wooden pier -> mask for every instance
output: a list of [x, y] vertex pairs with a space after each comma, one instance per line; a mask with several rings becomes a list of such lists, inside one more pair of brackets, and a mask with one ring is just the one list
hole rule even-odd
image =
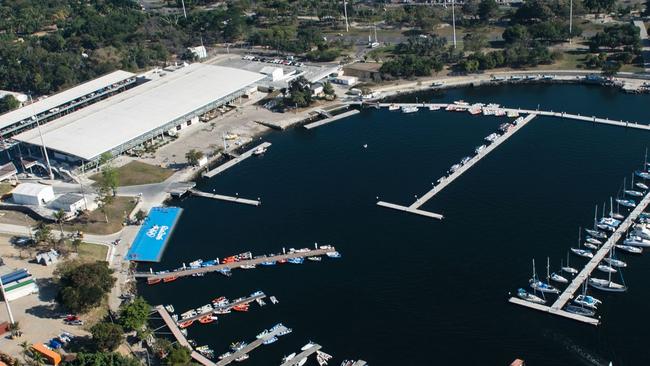
[[180, 330], [177, 325], [163, 305], [159, 305], [155, 307], [156, 312], [157, 311], [176, 340], [181, 346], [189, 348], [191, 351], [191, 357], [196, 361], [201, 364], [205, 366], [214, 366], [215, 364], [210, 360], [194, 350]]
[[218, 200], [236, 203], [250, 205], [255, 206], [259, 206], [261, 203], [261, 201], [242, 198], [223, 195], [218, 194], [214, 194], [201, 191], [194, 189], [190, 189], [189, 192], [196, 196], [198, 196]]
[[139, 272], [134, 274], [135, 278], [162, 279], [172, 277], [181, 277], [190, 276], [194, 274], [213, 272], [228, 269], [235, 269], [245, 265], [259, 265], [264, 262], [287, 260], [293, 258], [303, 258], [313, 256], [322, 256], [337, 250], [333, 247], [327, 248], [318, 248], [300, 252], [296, 251], [272, 256], [255, 258], [247, 260], [242, 260], [235, 262], [221, 264], [207, 267], [181, 269], [176, 271], [161, 273]]
[[403, 211], [437, 219], [443, 219], [442, 215], [418, 209], [456, 179], [486, 156], [527, 124], [537, 115], [531, 114], [520, 119], [519, 122], [502, 135], [501, 135], [484, 149], [474, 156], [457, 170], [448, 176], [443, 178], [439, 183], [409, 206], [403, 206], [382, 201], [377, 202], [377, 205], [384, 207]]
[[304, 125], [304, 128], [309, 130], [341, 119], [354, 115], [360, 112], [360, 111], [356, 109], [353, 109], [346, 112], [318, 121]]
[[250, 352], [256, 348], [263, 344], [263, 342], [287, 330], [286, 326], [279, 326], [279, 327], [271, 331], [263, 337], [259, 338], [247, 345], [239, 351], [233, 352], [230, 356], [226, 357], [219, 361], [214, 365], [218, 366], [224, 366], [229, 364], [234, 361], [238, 358]]
[[265, 149], [271, 146], [271, 143], [265, 142], [241, 154], [237, 157], [213, 169], [203, 173], [202, 176], [209, 178], [211, 178], [221, 173], [243, 161], [248, 158], [251, 157], [256, 149], [261, 148]]
[[315, 353], [322, 348], [322, 346], [317, 344], [314, 344], [313, 346], [302, 352], [298, 354], [293, 358], [281, 364], [280, 366], [293, 366], [298, 364], [299, 362]]
[[219, 309], [224, 311], [232, 309], [233, 307], [245, 304], [248, 304], [258, 299], [262, 299], [267, 296], [263, 293], [259, 294], [255, 294], [237, 301], [231, 302], [226, 305], [222, 306], [213, 307], [211, 310], [198, 314], [195, 316], [182, 319], [178, 319], [176, 322], [177, 325], [185, 322], [197, 320], [205, 316], [210, 315], [214, 313], [216, 315], [220, 315], [215, 313], [215, 310]]
[[513, 297], [509, 299], [510, 302], [516, 304], [568, 318], [590, 324], [595, 325], [599, 325], [599, 320], [567, 312], [562, 309], [573, 297], [585, 281], [589, 278], [591, 274], [608, 254], [610, 250], [618, 241], [622, 239], [627, 231], [650, 202], [650, 191], [644, 197], [596, 253], [593, 257], [572, 281], [551, 306], [536, 304]]

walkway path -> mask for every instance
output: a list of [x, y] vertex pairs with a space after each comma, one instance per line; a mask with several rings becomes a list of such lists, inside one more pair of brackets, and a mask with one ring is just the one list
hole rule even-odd
[[640, 36], [642, 48], [642, 56], [644, 60], [644, 68], [646, 73], [650, 73], [650, 42], [648, 38], [648, 33], [645, 24], [642, 20], [636, 20], [632, 23], [640, 29]]

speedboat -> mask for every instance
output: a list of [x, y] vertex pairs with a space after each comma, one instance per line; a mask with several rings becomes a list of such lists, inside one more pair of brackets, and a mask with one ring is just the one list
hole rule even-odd
[[574, 300], [575, 303], [594, 309], [596, 309], [598, 305], [602, 303], [600, 300], [588, 295], [580, 294]]
[[522, 299], [531, 302], [539, 304], [545, 304], [546, 300], [542, 299], [542, 298], [528, 292], [521, 288], [519, 290], [518, 288], [517, 296]]
[[297, 258], [291, 258], [287, 259], [288, 264], [289, 263], [296, 264], [303, 264], [304, 260], [304, 259], [300, 257], [295, 257]]
[[306, 351], [306, 350], [311, 348], [315, 346], [316, 344], [311, 341], [310, 340], [307, 344], [302, 347], [301, 348], [302, 351]]
[[599, 240], [591, 237], [587, 237], [586, 240], [586, 242], [596, 245], [602, 245], [602, 242]]
[[600, 239], [606, 239], [607, 237], [607, 235], [597, 230], [589, 229], [585, 229], [586, 232], [593, 237]]
[[619, 268], [623, 268], [627, 267], [627, 264], [624, 262], [620, 260], [612, 258], [604, 258], [604, 261], [611, 265], [610, 266]]
[[266, 345], [271, 344], [277, 341], [278, 339], [278, 338], [274, 336], [272, 337], [271, 337], [263, 341], [263, 344]]
[[492, 133], [483, 139], [491, 143], [492, 142], [493, 142], [497, 139], [499, 135], [496, 133]]
[[242, 362], [248, 359], [249, 359], [250, 356], [248, 354], [244, 354], [234, 360], [237, 362]]
[[459, 169], [462, 165], [460, 164], [455, 164], [451, 166], [449, 170], [449, 173], [453, 173]]
[[616, 269], [609, 265], [607, 265], [601, 264], [597, 266], [597, 269], [601, 271], [601, 272], [610, 273], [616, 273], [617, 271]]
[[460, 162], [460, 164], [464, 165], [471, 160], [471, 157], [467, 156], [463, 158], [462, 158]]
[[475, 153], [478, 154], [482, 151], [487, 147], [486, 145], [482, 145], [475, 148]]
[[647, 187], [649, 186], [645, 184], [640, 182], [637, 182], [636, 184], [635, 182], [635, 186], [639, 188], [644, 190], [648, 190], [650, 187]]
[[334, 252], [327, 252], [326, 255], [330, 258], [341, 258], [341, 254], [337, 251], [332, 251]]
[[552, 273], [550, 276], [550, 279], [556, 282], [561, 283], [568, 283], [568, 280], [564, 277], [556, 273]]
[[629, 253], [636, 254], [641, 254], [643, 253], [643, 249], [639, 247], [628, 245], [621, 244], [617, 244], [616, 247], [616, 248], [620, 249]]
[[232, 355], [232, 353], [231, 352], [227, 352], [219, 356], [218, 357], [219, 360], [222, 360]]
[[623, 206], [631, 208], [633, 208], [636, 206], [636, 202], [634, 200], [620, 199], [616, 199], [616, 202]]
[[388, 110], [390, 111], [399, 110], [400, 108], [400, 106], [395, 104], [392, 104], [388, 106]]
[[267, 148], [263, 146], [258, 146], [253, 152], [254, 155], [260, 155], [264, 154], [267, 150]]
[[582, 257], [589, 258], [593, 258], [593, 254], [591, 251], [587, 250], [580, 249], [574, 248], [570, 248], [570, 249], [573, 253]]
[[565, 311], [575, 314], [590, 317], [595, 315], [595, 312], [592, 310], [584, 308], [584, 307], [572, 305], [569, 305], [565, 307]]
[[289, 355], [285, 356], [282, 358], [282, 362], [281, 363], [283, 364], [288, 361], [292, 360], [296, 355], [296, 353], [294, 352]]
[[613, 282], [609, 280], [593, 278], [589, 278], [588, 284], [593, 288], [605, 291], [614, 292], [624, 292], [628, 289], [626, 286]]
[[416, 106], [402, 106], [401, 108], [401, 112], [404, 113], [413, 113], [418, 111], [418, 107]]
[[536, 280], [538, 281], [536, 281], [532, 279], [530, 281], [530, 287], [538, 291], [545, 293], [553, 293], [557, 294], [561, 292], [558, 289], [553, 286], [542, 281]]

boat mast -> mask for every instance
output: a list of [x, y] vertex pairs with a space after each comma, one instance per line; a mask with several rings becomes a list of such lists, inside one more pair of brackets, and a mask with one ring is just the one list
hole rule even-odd
[[613, 208], [613, 200], [611, 196], [610, 197], [610, 217], [614, 218], [613, 217], [613, 213], [614, 215]]
[[547, 259], [547, 283], [550, 283], [550, 260], [548, 256]]
[[595, 206], [594, 224], [594, 230], [597, 230], [597, 213], [598, 205]]

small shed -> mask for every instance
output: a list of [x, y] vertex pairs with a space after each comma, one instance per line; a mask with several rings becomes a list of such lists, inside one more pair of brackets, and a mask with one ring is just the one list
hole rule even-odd
[[86, 203], [83, 196], [78, 194], [72, 193], [66, 193], [53, 200], [49, 206], [53, 209], [58, 210], [62, 210], [66, 212], [73, 213], [84, 210]]
[[47, 266], [52, 265], [58, 263], [60, 254], [55, 250], [51, 249], [50, 251], [38, 253], [36, 256], [36, 259], [37, 263]]
[[346, 76], [344, 75], [334, 78], [333, 81], [335, 83], [350, 86], [357, 84], [358, 80], [358, 78], [354, 76]]
[[311, 85], [310, 88], [312, 92], [312, 96], [319, 96], [323, 94], [324, 92], [324, 88], [323, 84], [319, 83], [315, 83]]
[[13, 201], [17, 204], [30, 205], [43, 205], [53, 200], [54, 198], [54, 194], [52, 186], [34, 183], [21, 183], [12, 192]]

